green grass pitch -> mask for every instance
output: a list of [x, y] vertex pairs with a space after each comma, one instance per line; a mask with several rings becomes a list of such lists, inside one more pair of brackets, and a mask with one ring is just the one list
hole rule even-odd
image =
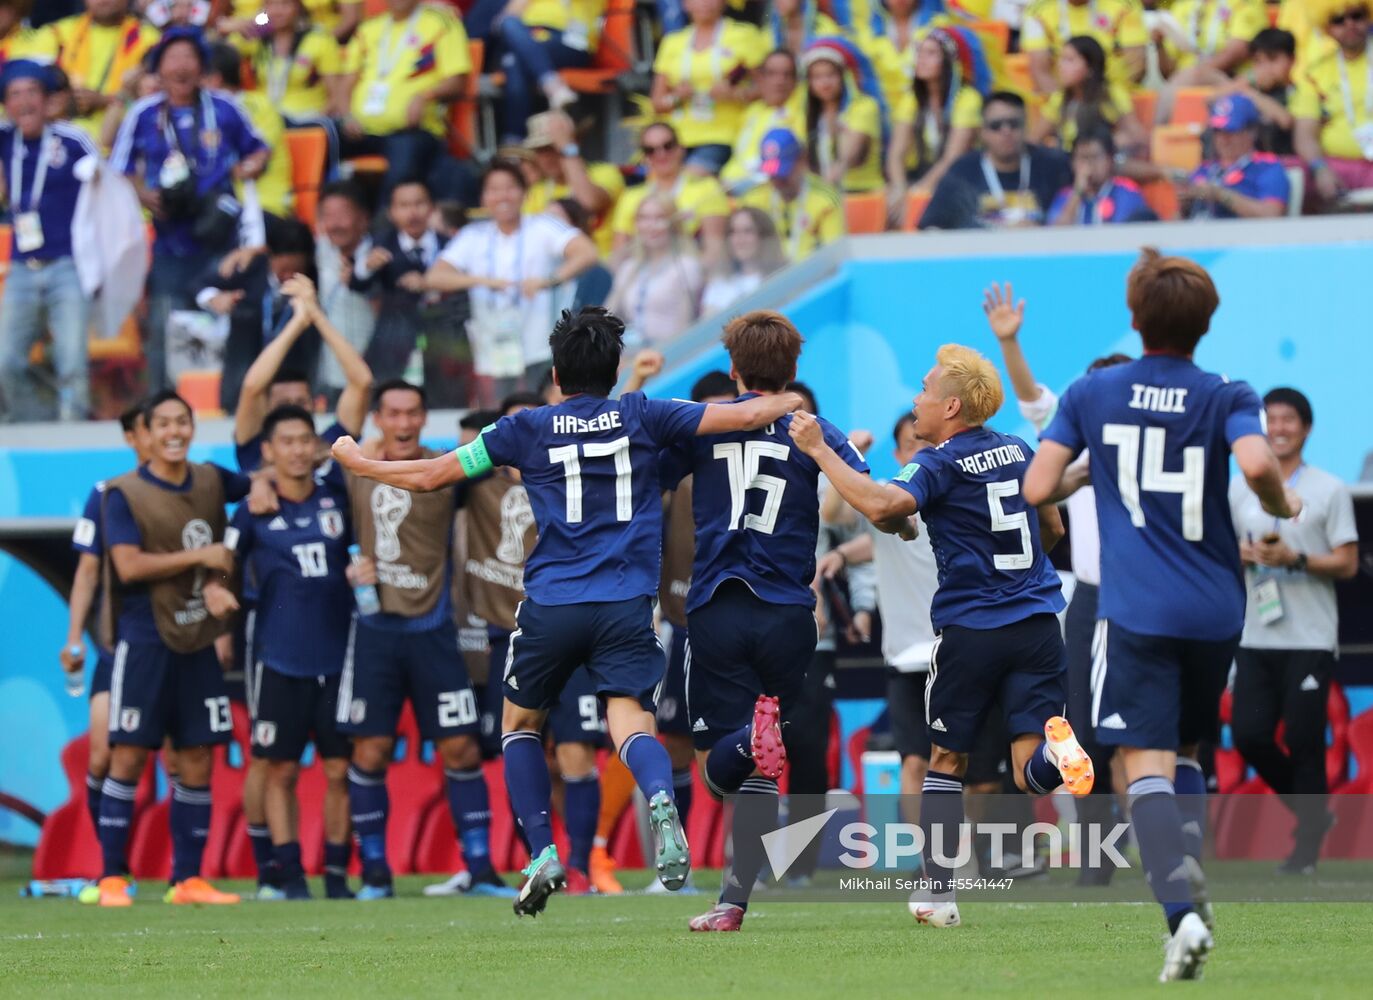
[[[67, 900], [21, 900], [18, 879], [0, 880], [0, 996], [143, 997], [377, 997], [684, 998], [707, 1000], [722, 996], [855, 998], [928, 996], [1119, 997], [1178, 990], [1209, 996], [1367, 997], [1373, 974], [1373, 906], [1352, 903], [1218, 904], [1217, 947], [1201, 984], [1158, 985], [1163, 923], [1154, 905], [972, 902], [963, 907], [964, 926], [949, 931], [918, 927], [900, 904], [790, 903], [774, 898], [756, 905], [740, 935], [698, 935], [687, 932], [686, 920], [709, 905], [708, 895], [554, 898], [541, 918], [516, 920], [506, 900], [423, 899], [421, 878], [400, 879], [399, 899], [376, 902], [245, 903], [232, 908], [175, 908], [159, 902], [161, 885], [148, 883], [132, 910], [104, 911]], [[699, 872], [699, 884], [714, 885], [715, 873]]]

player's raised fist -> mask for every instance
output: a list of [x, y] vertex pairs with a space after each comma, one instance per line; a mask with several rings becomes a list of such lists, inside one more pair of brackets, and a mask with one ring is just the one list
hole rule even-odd
[[798, 410], [792, 413], [789, 429], [789, 434], [803, 452], [813, 455], [823, 448], [825, 444], [818, 420], [811, 414]]
[[331, 450], [334, 459], [346, 468], [353, 469], [363, 458], [361, 449], [357, 442], [350, 436], [344, 435], [335, 441]]

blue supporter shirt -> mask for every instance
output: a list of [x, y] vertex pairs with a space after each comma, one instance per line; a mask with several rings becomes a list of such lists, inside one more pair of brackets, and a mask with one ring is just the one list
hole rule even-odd
[[[116, 639], [134, 644], [162, 643], [154, 621], [148, 588], [144, 583], [122, 585], [120, 614], [116, 627]], [[104, 508], [104, 544], [109, 547], [124, 544], [142, 547], [142, 536], [124, 495], [118, 488], [107, 490]], [[251, 485], [247, 476], [232, 472], [219, 466], [215, 466], [222, 479], [226, 502], [237, 502], [247, 496]], [[188, 474], [183, 484], [174, 485], [159, 479], [145, 465], [138, 468], [137, 474], [151, 484], [170, 491], [185, 492], [191, 488], [192, 478]]]
[[[148, 188], [159, 191], [161, 167], [173, 149], [179, 149], [194, 170], [199, 195], [231, 191], [231, 169], [241, 160], [267, 147], [239, 104], [230, 94], [201, 88], [192, 106], [171, 109], [164, 94], [155, 94], [136, 103], [129, 110], [119, 130], [109, 159], [112, 168], [130, 176], [141, 173]], [[193, 236], [194, 219], [154, 219], [156, 251], [185, 257], [201, 251]]]
[[[243, 443], [235, 443], [235, 457], [239, 470], [244, 473], [255, 472], [262, 464], [262, 454], [261, 449], [262, 437], [260, 433]], [[320, 439], [330, 445], [350, 432], [336, 421], [320, 434]], [[328, 459], [320, 468], [327, 471], [327, 468], [332, 468], [332, 460]]]
[[279, 673], [299, 678], [338, 674], [342, 669], [355, 602], [344, 572], [349, 562], [348, 546], [353, 540], [347, 513], [347, 494], [340, 476], [316, 477], [312, 494], [300, 502], [279, 498], [280, 510], [274, 514], [252, 515], [244, 504], [237, 509], [226, 544], [232, 543], [246, 577], [251, 576], [256, 593], [256, 620], [253, 644], [257, 659]]
[[1075, 382], [1061, 397], [1056, 416], [1041, 436], [1077, 452], [1089, 452], [1101, 540], [1102, 581], [1098, 616], [1143, 635], [1222, 641], [1240, 634], [1245, 613], [1245, 586], [1227, 499], [1230, 447], [1239, 437], [1262, 434], [1259, 397], [1247, 384], [1205, 372], [1186, 358], [1149, 354], [1133, 362], [1093, 372]]
[[936, 447], [923, 449], [892, 481], [915, 498], [937, 561], [939, 586], [931, 605], [931, 620], [936, 633], [950, 625], [992, 630], [1043, 613], [1055, 614], [1065, 608], [1059, 577], [1042, 550], [1037, 510], [1025, 502], [1020, 487], [1034, 451], [1022, 439], [978, 426], [957, 434]]
[[[42, 245], [35, 250], [21, 251], [17, 231], [12, 234], [12, 258], [17, 261], [32, 260], [52, 261], [72, 255], [72, 221], [82, 184], [76, 175], [76, 165], [88, 157], [99, 158], [99, 153], [86, 134], [68, 123], [59, 121], [48, 124], [43, 136], [25, 140], [13, 124], [6, 122], [0, 125], [0, 164], [9, 196], [11, 216], [37, 211], [42, 232]], [[40, 161], [46, 161], [42, 187], [36, 204], [34, 199], [35, 179], [39, 172]], [[21, 151], [19, 168], [20, 190], [14, 191], [14, 156], [16, 145]]]
[[[1290, 193], [1290, 182], [1282, 163], [1272, 154], [1255, 153], [1226, 168], [1214, 161], [1202, 164], [1191, 176], [1192, 183], [1215, 183], [1246, 197], [1275, 202], [1286, 207]], [[1236, 218], [1235, 212], [1225, 206], [1208, 201], [1195, 203], [1189, 213], [1189, 218]]]
[[[773, 425], [756, 431], [694, 437], [662, 454], [662, 485], [673, 490], [685, 475], [693, 474], [693, 512], [696, 528], [695, 556], [686, 607], [688, 614], [708, 602], [722, 583], [733, 578], [742, 581], [758, 598], [769, 603], [813, 607], [816, 599], [810, 585], [815, 573], [815, 554], [819, 524], [819, 466], [790, 440], [788, 415]], [[825, 440], [852, 468], [867, 474], [868, 465], [839, 429], [821, 418], [820, 425]], [[747, 393], [739, 401], [755, 398], [757, 393]]]
[[705, 411], [704, 404], [649, 399], [637, 391], [615, 399], [579, 394], [558, 405], [530, 409], [505, 417], [481, 435], [492, 463], [520, 469], [538, 527], [538, 542], [526, 562], [524, 578], [525, 593], [537, 603], [549, 605], [620, 601], [656, 594], [659, 586], [662, 528], [659, 451], [693, 437]]
[[[1153, 220], [1154, 216], [1138, 186], [1132, 181], [1122, 178], [1114, 178], [1101, 189], [1096, 198], [1082, 198], [1074, 223], [1084, 225], [1117, 224], [1138, 221]], [[1048, 220], [1056, 219], [1073, 195], [1073, 189], [1070, 185], [1059, 191], [1048, 212]]]

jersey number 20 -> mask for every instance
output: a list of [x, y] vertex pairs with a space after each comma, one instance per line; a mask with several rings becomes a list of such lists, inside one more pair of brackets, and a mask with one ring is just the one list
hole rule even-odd
[[[1202, 541], [1204, 529], [1203, 505], [1205, 450], [1202, 446], [1183, 447], [1183, 467], [1181, 471], [1163, 471], [1167, 431], [1159, 427], [1141, 428], [1135, 425], [1105, 424], [1102, 429], [1103, 444], [1117, 448], [1118, 488], [1122, 503], [1130, 515], [1135, 528], [1145, 528], [1146, 520], [1140, 497], [1141, 491], [1180, 494], [1182, 499], [1182, 534], [1187, 541]], [[1143, 455], [1140, 457], [1141, 429], [1143, 433]]]

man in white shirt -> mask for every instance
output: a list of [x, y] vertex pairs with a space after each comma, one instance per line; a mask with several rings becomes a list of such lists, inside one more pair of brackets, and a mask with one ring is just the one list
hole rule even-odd
[[[376, 313], [367, 295], [350, 288], [358, 259], [365, 258], [372, 245], [368, 236], [369, 212], [365, 196], [353, 181], [334, 181], [321, 189], [318, 203], [315, 262], [318, 275], [319, 301], [322, 309], [347, 342], [364, 355], [370, 344], [376, 323]], [[318, 384], [332, 396], [338, 394], [347, 384], [345, 374], [331, 352], [321, 355], [318, 372]]]
[[[1274, 388], [1264, 398], [1267, 435], [1288, 485], [1302, 498], [1302, 515], [1290, 521], [1279, 521], [1263, 512], [1256, 496], [1241, 477], [1232, 480], [1228, 497], [1246, 571], [1247, 609], [1234, 678], [1231, 729], [1237, 750], [1298, 817], [1293, 852], [1278, 870], [1281, 874], [1312, 875], [1331, 818], [1325, 809], [1327, 700], [1338, 647], [1338, 613], [1334, 581], [1354, 577], [1358, 569], [1358, 536], [1349, 488], [1333, 475], [1303, 462], [1302, 454], [1314, 420], [1308, 397], [1293, 388]], [[1278, 745], [1275, 732], [1280, 721], [1284, 724], [1283, 746]]]

